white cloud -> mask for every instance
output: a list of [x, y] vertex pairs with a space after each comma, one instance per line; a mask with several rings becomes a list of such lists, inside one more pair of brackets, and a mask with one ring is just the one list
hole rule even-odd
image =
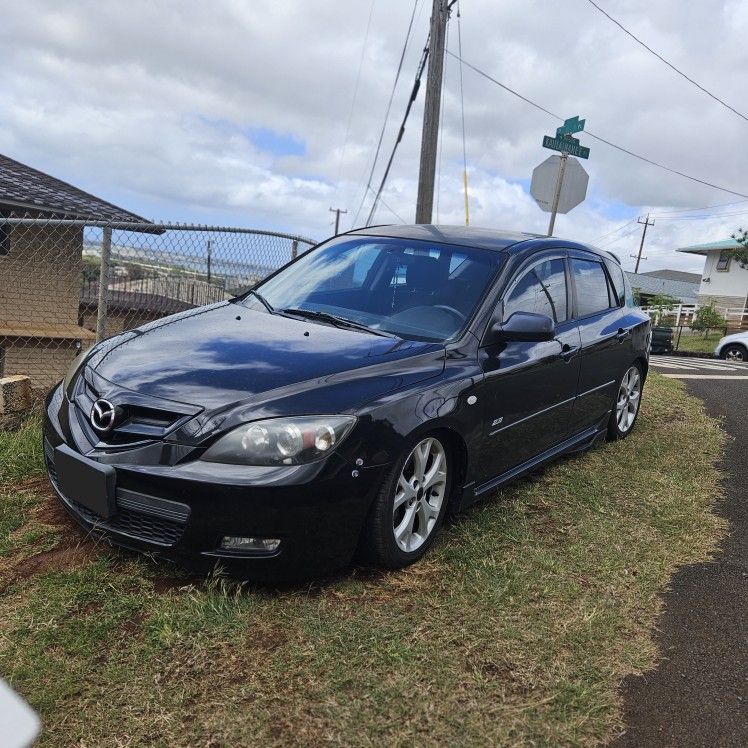
[[[331, 203], [356, 213], [412, 7], [401, 0], [376, 0], [350, 130], [345, 138], [370, 1], [230, 0], [215, 3], [133, 0], [126, 4], [71, 0], [63, 5], [47, 0], [28, 0], [5, 7], [0, 32], [6, 72], [0, 92], [0, 151], [143, 214], [154, 217], [271, 226], [321, 237], [329, 232]], [[587, 3], [557, 4], [528, 0], [465, 0], [462, 4], [463, 52], [467, 60], [556, 113], [584, 116], [591, 131], [663, 163], [746, 193], [748, 124], [724, 109], [649, 55]], [[471, 219], [475, 224], [543, 232], [548, 220], [524, 190], [533, 168], [549, 154], [539, 144], [558, 124], [465, 68], [465, 114], [471, 189]], [[746, 110], [744, 72], [748, 67], [748, 8], [738, 0], [683, 5], [675, 0], [625, 0], [605, 6], [648, 43], [737, 108]], [[730, 201], [732, 197], [647, 165], [582, 135], [591, 150], [589, 200], [557, 222], [557, 234], [593, 241], [640, 214]], [[439, 220], [458, 223], [463, 219], [461, 186], [462, 150], [457, 63], [447, 57]], [[699, 259], [673, 255], [674, 247], [729, 235], [744, 217], [730, 216], [710, 222], [659, 220], [648, 234], [646, 266], [699, 267]], [[400, 216], [413, 220], [423, 93], [412, 114], [384, 199]], [[422, 0], [384, 143], [378, 181], [406, 103], [428, 26], [428, 0]], [[293, 136], [306, 145], [302, 156], [259, 149], [247, 132], [257, 126]], [[638, 246], [639, 232], [624, 236], [632, 226], [603, 240], [627, 262]], [[457, 51], [455, 19], [450, 28], [450, 49]], [[396, 220], [383, 205], [376, 219]]]

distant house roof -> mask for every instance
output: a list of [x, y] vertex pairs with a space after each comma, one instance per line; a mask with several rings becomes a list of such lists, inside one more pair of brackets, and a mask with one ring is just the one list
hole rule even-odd
[[[181, 312], [195, 307], [194, 304], [156, 294], [116, 290], [109, 289], [107, 293], [107, 309], [113, 312], [119, 311], [128, 312], [145, 312], [166, 315]], [[80, 307], [95, 308], [98, 304], [98, 283], [91, 283], [83, 286], [81, 290]]]
[[702, 255], [707, 255], [709, 251], [731, 249], [741, 246], [735, 239], [729, 238], [731, 239], [722, 240], [695, 245], [687, 246], [676, 250], [679, 252]]
[[682, 303], [691, 304], [696, 302], [699, 286], [699, 282], [686, 282], [656, 277], [651, 275], [625, 272], [632, 287], [639, 290], [641, 294], [650, 295], [664, 294], [676, 298]]
[[700, 284], [701, 278], [701, 274], [675, 270], [665, 269], [650, 271], [639, 273], [642, 275], [669, 280]]
[[0, 207], [16, 212], [29, 211], [36, 211], [61, 217], [92, 220], [102, 220], [126, 223], [151, 223], [145, 219], [40, 171], [0, 154]]

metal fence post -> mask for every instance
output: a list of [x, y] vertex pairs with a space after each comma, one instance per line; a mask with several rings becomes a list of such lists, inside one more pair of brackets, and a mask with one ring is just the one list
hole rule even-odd
[[96, 337], [97, 343], [106, 337], [107, 307], [107, 294], [110, 272], [112, 228], [109, 226], [104, 226], [103, 233], [101, 251], [97, 312]]
[[297, 258], [298, 254], [298, 242], [295, 238], [292, 242], [291, 255], [291, 259], [293, 260]]

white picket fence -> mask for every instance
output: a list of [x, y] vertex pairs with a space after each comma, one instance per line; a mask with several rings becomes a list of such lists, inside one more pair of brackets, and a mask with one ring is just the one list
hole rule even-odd
[[[675, 317], [674, 327], [683, 326], [690, 326], [699, 307], [699, 304], [681, 304], [667, 309], [642, 307], [642, 310], [650, 316], [654, 324], [658, 323], [662, 316]], [[748, 311], [739, 307], [727, 308], [715, 307], [716, 311], [726, 319], [728, 329], [748, 329]]]

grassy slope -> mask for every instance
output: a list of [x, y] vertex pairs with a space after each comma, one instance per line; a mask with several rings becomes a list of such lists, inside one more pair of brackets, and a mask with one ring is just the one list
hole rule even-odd
[[[650, 635], [660, 604], [659, 594], [677, 566], [707, 558], [724, 528], [710, 510], [719, 492], [715, 461], [723, 445], [720, 429], [678, 383], [653, 375], [647, 385], [641, 417], [633, 438], [561, 462], [475, 508], [442, 533], [442, 539], [423, 562], [403, 572], [380, 574], [360, 569], [312, 588], [279, 592], [237, 588], [221, 578], [192, 583], [170, 567], [83, 542], [57, 511], [37, 480], [0, 492], [0, 670], [40, 712], [46, 726], [42, 746], [90, 745], [385, 744], [593, 744], [613, 734], [620, 725], [619, 681], [626, 674], [651, 668], [657, 655]], [[8, 453], [7, 439], [0, 447], [0, 462], [19, 463]], [[27, 558], [34, 550], [58, 547], [45, 557]]]

